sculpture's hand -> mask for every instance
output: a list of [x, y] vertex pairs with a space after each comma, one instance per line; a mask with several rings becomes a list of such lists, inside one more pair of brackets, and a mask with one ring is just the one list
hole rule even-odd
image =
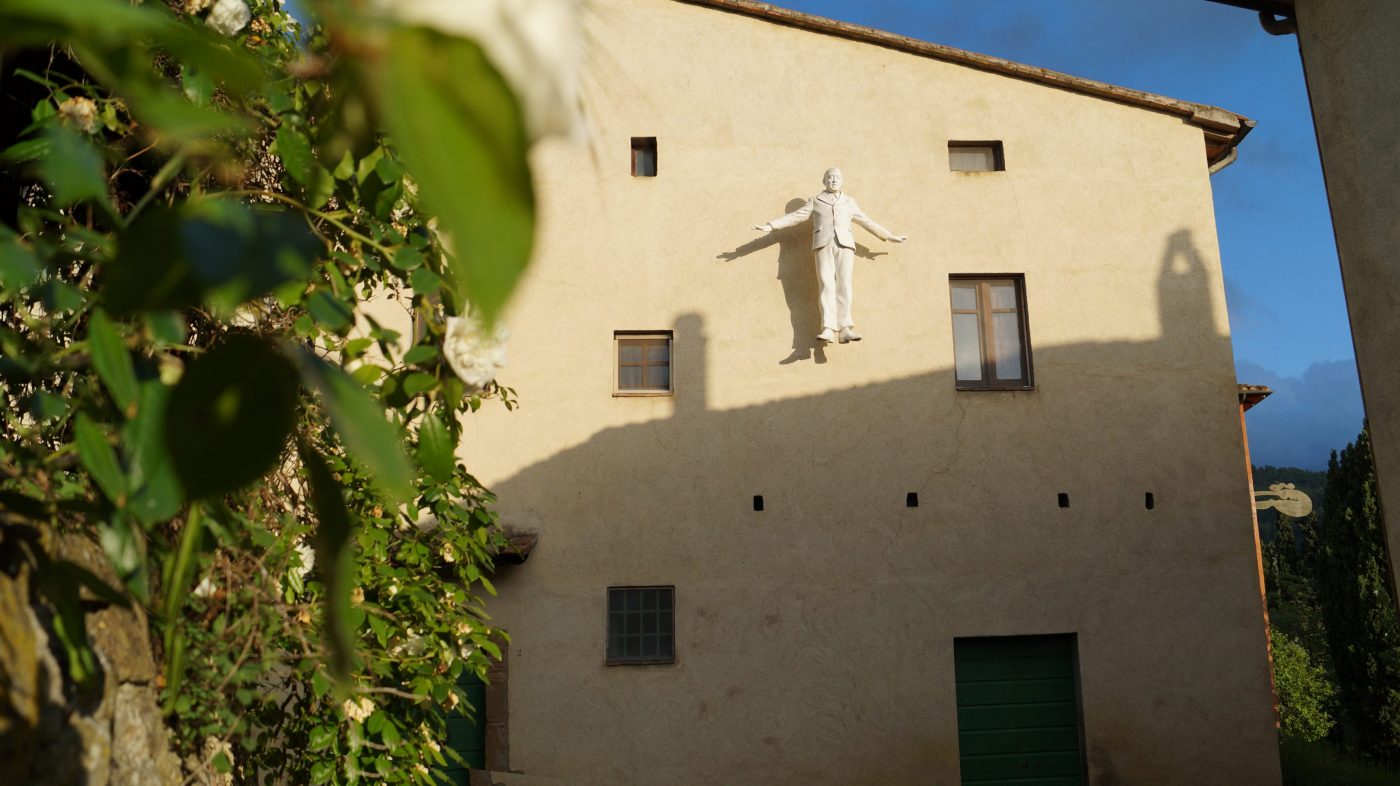
[[908, 235], [892, 235], [889, 239], [890, 242], [897, 243], [903, 243], [908, 239]]
[[772, 227], [767, 224], [762, 225], [753, 225], [752, 229], [762, 232], [766, 234], [772, 232]]

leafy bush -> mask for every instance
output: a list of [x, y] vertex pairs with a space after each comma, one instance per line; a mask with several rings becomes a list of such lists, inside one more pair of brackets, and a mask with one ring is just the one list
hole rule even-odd
[[1325, 738], [1335, 723], [1328, 709], [1333, 699], [1334, 690], [1322, 667], [1313, 664], [1306, 649], [1282, 632], [1276, 630], [1271, 632], [1274, 684], [1280, 708], [1281, 724], [1280, 733], [1285, 738], [1313, 742]]
[[[7, 0], [0, 8], [6, 132], [0, 157], [0, 553], [11, 577], [28, 577], [54, 613], [70, 679], [79, 687], [93, 685], [99, 669], [85, 638], [79, 586], [146, 608], [162, 666], [164, 708], [188, 768], [223, 772], [236, 781], [428, 783], [432, 767], [443, 765], [446, 717], [465, 703], [457, 678], [465, 669], [481, 674], [505, 634], [489, 626], [482, 602], [493, 557], [504, 544], [489, 496], [455, 458], [461, 418], [493, 398], [513, 406], [512, 393], [479, 373], [493, 367], [491, 324], [529, 256], [533, 217], [524, 123], [514, 95], [474, 42], [357, 11], [364, 4], [316, 3], [323, 25], [306, 31], [273, 0], [162, 3], [121, 0]], [[47, 556], [60, 532], [78, 532], [102, 544], [125, 586], [110, 589], [78, 566]], [[397, 325], [376, 319], [364, 305], [372, 299], [397, 308]], [[451, 254], [438, 229], [469, 253]]]

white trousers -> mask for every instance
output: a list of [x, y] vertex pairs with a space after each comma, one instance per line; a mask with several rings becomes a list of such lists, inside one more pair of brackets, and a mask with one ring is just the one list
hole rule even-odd
[[819, 283], [819, 298], [823, 330], [836, 330], [853, 325], [851, 311], [854, 249], [842, 247], [834, 240], [814, 252], [816, 270]]

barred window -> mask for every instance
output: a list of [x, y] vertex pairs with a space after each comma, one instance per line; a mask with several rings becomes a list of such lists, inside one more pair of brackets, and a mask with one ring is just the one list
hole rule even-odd
[[674, 586], [654, 586], [650, 587], [609, 587], [608, 592], [608, 612], [606, 661], [608, 665], [656, 664], [675, 662]]

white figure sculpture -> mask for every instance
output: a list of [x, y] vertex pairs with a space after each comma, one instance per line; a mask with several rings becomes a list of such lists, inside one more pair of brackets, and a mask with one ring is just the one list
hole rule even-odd
[[907, 235], [895, 235], [873, 221], [861, 211], [855, 200], [841, 191], [843, 180], [840, 170], [834, 167], [826, 171], [823, 178], [825, 190], [811, 198], [800, 208], [768, 223], [752, 227], [765, 233], [802, 223], [810, 218], [813, 226], [813, 249], [818, 280], [822, 328], [816, 339], [825, 343], [836, 340], [838, 329], [840, 342], [859, 341], [863, 337], [854, 330], [851, 314], [852, 286], [855, 246], [850, 223], [856, 222], [883, 240], [900, 243], [907, 239]]

